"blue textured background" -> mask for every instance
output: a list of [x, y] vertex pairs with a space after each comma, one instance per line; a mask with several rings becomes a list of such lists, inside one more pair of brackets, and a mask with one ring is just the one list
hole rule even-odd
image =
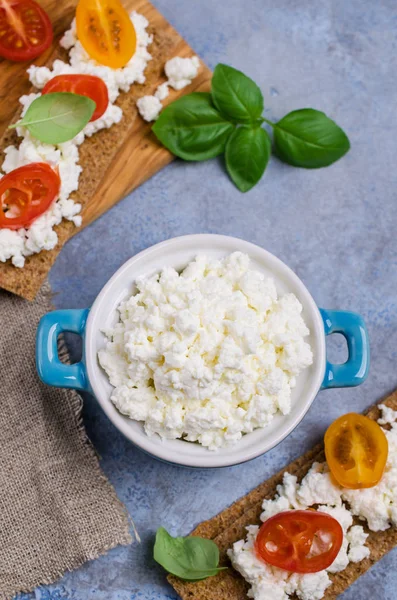
[[[199, 521], [211, 517], [318, 441], [329, 423], [344, 411], [359, 411], [397, 387], [396, 351], [397, 323], [396, 289], [397, 279], [397, 175], [396, 162], [397, 138], [397, 9], [395, 0], [205, 0], [155, 0], [155, 4], [211, 67], [224, 61], [246, 72], [260, 85], [265, 97], [268, 118], [277, 119], [294, 109], [310, 106], [325, 111], [347, 131], [353, 147], [348, 155], [330, 168], [311, 171], [295, 169], [272, 159], [264, 178], [254, 190], [245, 195], [238, 192], [225, 176], [221, 160], [199, 164], [173, 163], [67, 244], [50, 275], [57, 308], [88, 307], [112, 273], [133, 254], [159, 241], [182, 234], [212, 232], [237, 236], [263, 246], [289, 264], [301, 277], [320, 306], [358, 311], [366, 319], [371, 336], [372, 366], [368, 380], [361, 388], [321, 392], [303, 422], [287, 440], [265, 456], [248, 464], [219, 471], [186, 470], [162, 464], [142, 454], [120, 436], [91, 398], [85, 403], [85, 420], [88, 431], [102, 459], [103, 468], [133, 517], [143, 543], [117, 549], [63, 578], [61, 582], [20, 598], [48, 600], [176, 600], [176, 595], [150, 556], [156, 527], [164, 524], [173, 534], [187, 534]], [[397, 586], [397, 549], [368, 572], [343, 595], [343, 600], [395, 599]], [[329, 349], [331, 357], [342, 359], [345, 351], [336, 336]]]

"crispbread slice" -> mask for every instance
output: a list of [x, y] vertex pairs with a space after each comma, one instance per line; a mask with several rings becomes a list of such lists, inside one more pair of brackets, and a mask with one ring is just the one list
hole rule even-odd
[[[80, 147], [80, 163], [83, 169], [79, 182], [79, 190], [70, 196], [74, 201], [82, 204], [83, 227], [89, 224], [123, 197], [171, 161], [173, 157], [166, 149], [159, 144], [151, 131], [151, 123], [144, 122], [137, 113], [136, 100], [146, 94], [153, 94], [158, 85], [164, 81], [164, 63], [173, 56], [192, 56], [194, 52], [183, 39], [154, 7], [146, 0], [123, 0], [123, 4], [127, 10], [135, 10], [148, 18], [149, 22], [148, 32], [154, 35], [153, 43], [148, 47], [153, 59], [149, 62], [145, 72], [146, 78], [145, 85], [134, 84], [127, 93], [121, 93], [116, 102], [123, 110], [123, 118], [121, 122], [86, 139]], [[59, 241], [56, 247], [50, 251], [44, 251], [27, 258], [24, 268], [20, 269], [13, 266], [10, 261], [0, 264], [0, 287], [8, 290], [29, 300], [33, 300], [66, 241], [81, 230], [68, 221], [63, 220], [61, 224], [55, 227]], [[208, 91], [210, 86], [211, 70], [201, 62], [200, 72], [191, 85], [178, 92], [172, 91], [164, 105], [184, 94], [194, 91]], [[4, 135], [0, 138], [0, 155], [8, 145], [19, 143], [15, 130], [6, 130]], [[68, 53], [57, 47], [45, 64], [50, 67], [56, 57], [67, 61]], [[16, 122], [20, 116], [19, 108], [11, 122]]]
[[[271, 478], [263, 483], [215, 517], [200, 524], [191, 534], [213, 539], [220, 549], [220, 563], [231, 567], [215, 576], [199, 582], [187, 582], [170, 575], [168, 580], [183, 600], [247, 600], [248, 585], [240, 574], [232, 568], [226, 554], [227, 549], [237, 541], [246, 537], [246, 526], [257, 523], [261, 523], [259, 518], [262, 511], [262, 503], [265, 498], [271, 499], [275, 496], [277, 484], [281, 484], [285, 471], [297, 476], [300, 481], [315, 461], [325, 461], [323, 445], [320, 444], [288, 465]], [[383, 556], [397, 545], [397, 528], [391, 528], [383, 532], [372, 532], [365, 528], [369, 535], [366, 543], [371, 551], [370, 557], [358, 563], [350, 563], [345, 570], [335, 574], [329, 574], [333, 584], [325, 591], [324, 599], [329, 600], [334, 599], [345, 590], [361, 575]], [[382, 402], [397, 411], [397, 390]], [[366, 414], [372, 419], [377, 420], [381, 413], [375, 404]], [[355, 523], [363, 525], [362, 521], [355, 519]]]

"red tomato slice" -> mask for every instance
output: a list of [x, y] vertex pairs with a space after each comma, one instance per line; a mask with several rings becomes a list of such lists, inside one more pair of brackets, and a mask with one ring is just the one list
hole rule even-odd
[[277, 514], [264, 522], [259, 531], [255, 543], [255, 549], [258, 557], [265, 562], [277, 567], [291, 572], [304, 573], [314, 573], [327, 568], [333, 563], [341, 547], [343, 540], [343, 530], [338, 521], [326, 513], [310, 510], [292, 510]]
[[42, 90], [42, 94], [58, 92], [70, 92], [88, 97], [96, 103], [96, 108], [90, 120], [91, 122], [101, 117], [105, 112], [109, 102], [107, 86], [101, 78], [92, 75], [76, 74], [67, 74], [56, 76], [47, 83]]
[[53, 29], [49, 18], [46, 12], [33, 0], [0, 0], [0, 56], [13, 61], [24, 61], [33, 59], [40, 55], [51, 45], [53, 38]]
[[24, 227], [28, 227], [42, 214], [48, 209], [54, 200], [58, 197], [60, 189], [60, 176], [46, 163], [32, 163], [15, 169], [0, 179], [0, 229], [4, 228], [16, 230]]

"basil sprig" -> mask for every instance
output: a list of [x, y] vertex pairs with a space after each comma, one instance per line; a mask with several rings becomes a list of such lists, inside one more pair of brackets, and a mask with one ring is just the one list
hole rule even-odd
[[227, 65], [219, 64], [215, 69], [212, 80], [212, 97], [214, 104], [219, 111], [235, 123], [240, 123], [251, 124], [261, 117], [264, 107], [264, 100], [260, 89], [254, 81], [239, 71]]
[[227, 172], [240, 191], [246, 192], [256, 185], [265, 171], [271, 154], [271, 138], [263, 126], [264, 122], [273, 129], [274, 152], [279, 159], [291, 165], [310, 169], [329, 166], [347, 153], [350, 147], [349, 139], [341, 128], [322, 112], [309, 108], [292, 111], [275, 124], [263, 117], [264, 99], [259, 87], [248, 77], [241, 72], [227, 65], [219, 64], [214, 70], [211, 93], [192, 93], [170, 104], [162, 113], [152, 129], [164, 146], [177, 156], [185, 160], [202, 161], [224, 153]]
[[219, 551], [217, 545], [211, 540], [195, 536], [181, 537], [172, 537], [162, 526], [157, 530], [154, 548], [154, 558], [166, 571], [183, 579], [191, 581], [198, 581], [215, 575], [227, 567], [218, 567], [219, 559]]
[[74, 138], [85, 126], [90, 120], [95, 110], [96, 104], [93, 100], [88, 97], [68, 92], [56, 92], [54, 93], [44, 94], [33, 101], [27, 110], [23, 118], [11, 127], [23, 126], [27, 128], [33, 137], [44, 143], [53, 144], [57, 144], [65, 142]]
[[160, 116], [154, 125], [153, 130], [160, 141], [174, 154], [185, 160], [200, 161], [215, 157], [224, 152], [226, 141], [234, 129], [233, 124], [223, 117], [214, 107], [209, 93], [192, 93], [173, 102]]
[[287, 163], [297, 167], [312, 168], [326, 167], [341, 158], [350, 148], [349, 140], [344, 131], [322, 112], [309, 108], [294, 111], [288, 114], [274, 125], [274, 142], [275, 152], [280, 159]]
[[255, 127], [242, 126], [234, 130], [227, 142], [225, 154], [225, 159], [226, 167], [230, 177], [237, 187], [243, 192], [245, 192], [252, 188], [261, 178], [265, 170], [271, 154], [271, 140], [268, 132], [259, 126]]

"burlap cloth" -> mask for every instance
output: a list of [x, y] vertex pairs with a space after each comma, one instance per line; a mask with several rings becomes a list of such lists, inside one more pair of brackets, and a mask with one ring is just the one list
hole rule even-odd
[[8, 600], [18, 592], [28, 592], [40, 584], [50, 583], [90, 559], [94, 559], [119, 544], [129, 544], [131, 540], [128, 515], [113, 488], [102, 473], [95, 453], [86, 436], [81, 420], [81, 400], [77, 393], [48, 387], [39, 382], [35, 366], [35, 335], [38, 322], [41, 316], [52, 309], [49, 286], [45, 285], [33, 304], [0, 290], [0, 600]]

